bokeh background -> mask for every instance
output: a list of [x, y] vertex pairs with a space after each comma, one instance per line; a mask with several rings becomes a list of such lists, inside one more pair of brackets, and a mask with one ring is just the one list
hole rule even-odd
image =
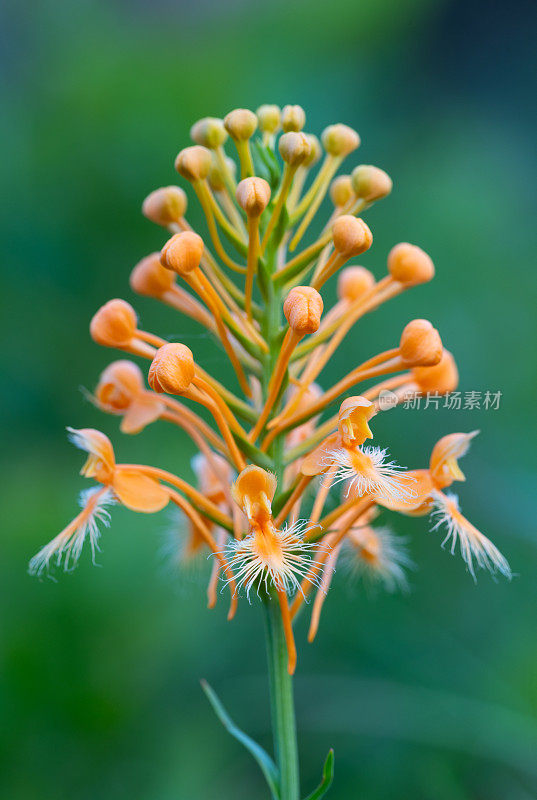
[[[207, 678], [240, 724], [270, 747], [261, 611], [244, 603], [235, 622], [226, 624], [224, 601], [210, 614], [203, 608], [206, 565], [174, 574], [159, 557], [170, 517], [142, 518], [118, 508], [96, 569], [86, 555], [75, 573], [40, 582], [26, 575], [27, 559], [74, 515], [81, 457], [66, 441], [64, 425], [100, 427], [113, 438], [121, 460], [145, 460], [190, 476], [191, 444], [162, 424], [132, 438], [119, 435], [116, 418], [103, 417], [83, 399], [79, 386], [91, 387], [114, 353], [101, 350], [88, 339], [88, 319], [102, 302], [117, 295], [134, 302], [146, 328], [189, 344], [201, 362], [217, 376], [226, 375], [221, 356], [202, 333], [170, 310], [131, 296], [126, 278], [134, 262], [163, 243], [163, 233], [140, 216], [140, 203], [151, 188], [174, 181], [173, 157], [188, 141], [189, 126], [202, 115], [222, 115], [238, 105], [255, 109], [261, 102], [300, 103], [307, 109], [307, 129], [318, 134], [330, 122], [343, 121], [359, 129], [364, 143], [352, 163], [377, 163], [394, 177], [394, 194], [367, 214], [376, 242], [362, 262], [382, 276], [388, 249], [400, 239], [418, 243], [433, 255], [438, 277], [365, 320], [330, 365], [324, 384], [341, 376], [348, 364], [397, 342], [402, 326], [413, 316], [429, 317], [458, 358], [463, 390], [502, 391], [499, 411], [394, 411], [377, 419], [376, 435], [405, 466], [424, 466], [437, 437], [453, 430], [482, 429], [463, 465], [469, 481], [459, 488], [464, 511], [507, 555], [517, 576], [510, 584], [480, 575], [477, 586], [428, 529], [428, 520], [391, 520], [407, 536], [417, 567], [409, 596], [372, 595], [338, 572], [314, 646], [305, 643], [306, 619], [297, 627], [300, 658], [296, 683], [304, 795], [316, 785], [327, 749], [336, 747], [336, 779], [331, 797], [520, 800], [537, 797], [536, 477], [535, 462], [536, 327], [535, 188], [536, 5], [518, 0], [503, 5], [480, 0], [278, 0], [261, 5], [250, 2], [106, 0], [3, 0], [1, 170], [3, 175], [2, 248], [2, 516], [1, 598], [2, 796], [13, 799], [192, 800], [265, 797], [265, 788], [249, 755], [221, 729], [199, 688], [198, 678]], [[190, 220], [201, 223], [194, 202]]]

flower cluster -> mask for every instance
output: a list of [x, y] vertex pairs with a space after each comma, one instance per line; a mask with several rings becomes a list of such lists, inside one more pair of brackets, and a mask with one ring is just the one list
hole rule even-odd
[[[152, 515], [172, 502], [188, 520], [189, 537], [181, 552], [184, 558], [204, 550], [213, 556], [208, 589], [209, 606], [216, 604], [218, 582], [229, 589], [231, 618], [241, 596], [274, 600], [281, 610], [291, 674], [297, 662], [292, 619], [314, 591], [309, 639], [314, 638], [332, 576], [341, 557], [356, 573], [381, 582], [389, 590], [406, 587], [405, 569], [412, 566], [403, 540], [375, 522], [382, 508], [406, 515], [432, 515], [435, 530], [443, 526], [452, 552], [458, 549], [472, 577], [481, 568], [510, 577], [509, 565], [497, 548], [462, 515], [456, 497], [443, 491], [464, 477], [457, 460], [466, 453], [474, 433], [450, 433], [434, 445], [428, 469], [405, 470], [391, 459], [385, 447], [367, 445], [382, 394], [388, 392], [394, 407], [410, 394], [446, 396], [457, 390], [458, 376], [455, 360], [428, 319], [413, 319], [405, 325], [395, 346], [355, 364], [349, 348], [350, 370], [333, 385], [321, 388], [322, 372], [360, 319], [407, 290], [432, 280], [435, 271], [431, 258], [415, 244], [399, 243], [388, 253], [386, 274], [378, 278], [354, 260], [371, 248], [374, 235], [360, 215], [392, 191], [392, 179], [379, 167], [358, 164], [350, 173], [336, 176], [342, 164], [361, 145], [357, 131], [341, 123], [326, 127], [320, 138], [304, 132], [305, 114], [301, 107], [263, 105], [255, 112], [237, 108], [222, 119], [205, 117], [190, 129], [194, 144], [178, 152], [174, 167], [196, 195], [207, 221], [204, 239], [187, 222], [187, 194], [175, 184], [156, 189], [143, 201], [142, 213], [168, 234], [160, 250], [143, 258], [130, 273], [130, 289], [173, 307], [210, 332], [229, 360], [231, 380], [224, 386], [197, 362], [190, 348], [141, 329], [134, 308], [123, 299], [110, 299], [93, 317], [89, 330], [95, 342], [149, 362], [147, 384], [139, 364], [122, 358], [107, 365], [91, 398], [101, 410], [121, 417], [121, 432], [131, 435], [160, 420], [182, 429], [196, 444], [196, 485], [159, 467], [117, 463], [111, 441], [96, 429], [70, 430], [71, 441], [89, 454], [81, 473], [97, 485], [80, 496], [82, 509], [72, 522], [30, 561], [30, 571], [39, 575], [62, 563], [67, 570], [76, 564], [86, 539], [93, 554], [99, 545], [98, 522], [108, 524], [111, 503]], [[337, 274], [337, 302], [325, 310], [321, 290]], [[328, 195], [334, 208], [314, 237], [310, 229]], [[235, 159], [225, 152], [231, 143]]]

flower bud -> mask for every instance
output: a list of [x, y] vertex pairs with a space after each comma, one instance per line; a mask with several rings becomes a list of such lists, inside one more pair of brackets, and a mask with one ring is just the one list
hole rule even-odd
[[439, 363], [442, 357], [443, 348], [439, 333], [430, 322], [424, 319], [414, 319], [406, 325], [402, 333], [399, 346], [401, 358], [408, 367], [433, 366]]
[[338, 277], [337, 287], [338, 299], [346, 301], [350, 303], [362, 296], [372, 288], [376, 282], [372, 272], [361, 266], [349, 266], [341, 271]]
[[351, 176], [353, 190], [358, 197], [367, 202], [372, 202], [386, 196], [391, 192], [393, 184], [391, 179], [387, 173], [377, 167], [369, 165], [360, 165], [353, 170]]
[[148, 195], [143, 202], [142, 208], [142, 212], [144, 216], [153, 222], [161, 226], [165, 227], [172, 223], [176, 223], [185, 215], [187, 207], [187, 198], [185, 193], [180, 187], [174, 186], [167, 186], [155, 190]]
[[246, 213], [249, 217], [256, 217], [260, 216], [267, 206], [270, 200], [271, 193], [270, 186], [266, 180], [258, 177], [250, 177], [244, 179], [238, 184], [236, 192], [236, 198], [239, 205]]
[[212, 117], [206, 117], [198, 121], [191, 127], [190, 134], [191, 138], [195, 143], [211, 150], [215, 149], [223, 145], [228, 138], [228, 134], [221, 119]]
[[320, 160], [322, 153], [322, 149], [319, 140], [315, 135], [311, 134], [305, 134], [306, 137], [310, 145], [310, 152], [304, 161], [302, 165], [307, 168], [310, 168]]
[[204, 246], [203, 240], [199, 235], [192, 231], [184, 231], [171, 237], [162, 249], [160, 256], [161, 264], [168, 269], [172, 270], [180, 275], [187, 275], [199, 266], [203, 254]]
[[306, 121], [306, 116], [303, 108], [298, 105], [286, 105], [282, 111], [282, 127], [284, 132], [298, 132], [303, 129]]
[[[211, 187], [215, 192], [219, 192], [225, 190], [226, 182], [220, 166], [216, 161], [213, 161], [208, 177], [208, 180]], [[225, 157], [225, 162], [228, 170], [233, 177], [236, 172], [236, 164], [234, 160], [228, 157]]]
[[333, 241], [335, 250], [347, 258], [359, 255], [366, 251], [371, 247], [373, 239], [371, 231], [364, 221], [351, 215], [342, 215], [335, 220], [333, 227]]
[[99, 404], [116, 413], [120, 413], [124, 411], [131, 405], [133, 398], [141, 393], [144, 388], [142, 372], [136, 364], [128, 360], [118, 360], [111, 363], [102, 373], [95, 391], [95, 396]]
[[297, 167], [306, 161], [311, 152], [311, 144], [306, 135], [302, 133], [294, 132], [285, 133], [280, 137], [278, 145], [280, 154], [283, 160], [292, 167]]
[[408, 287], [417, 285], [428, 282], [434, 277], [435, 271], [433, 263], [429, 256], [419, 247], [406, 243], [401, 243], [392, 248], [388, 256], [388, 269], [391, 275], [394, 279]]
[[323, 132], [321, 138], [325, 151], [331, 155], [337, 157], [345, 157], [359, 147], [360, 143], [360, 137], [355, 130], [346, 125], [339, 123], [327, 127]]
[[187, 147], [180, 151], [175, 160], [175, 168], [180, 175], [188, 181], [195, 182], [207, 178], [211, 168], [212, 159], [210, 150], [199, 145], [196, 145]]
[[252, 111], [245, 109], [235, 109], [227, 114], [224, 120], [224, 126], [234, 140], [249, 140], [257, 129], [258, 122], [257, 117]]
[[185, 393], [191, 385], [195, 375], [195, 365], [192, 352], [187, 346], [179, 343], [168, 343], [159, 348], [154, 357], [149, 370], [148, 377], [149, 386], [156, 392], [164, 392], [179, 395]]
[[120, 348], [129, 344], [135, 336], [137, 327], [137, 316], [131, 305], [122, 299], [112, 299], [100, 308], [93, 317], [90, 324], [90, 334], [94, 341], [104, 346]]
[[323, 302], [321, 296], [318, 291], [311, 287], [305, 286], [298, 286], [291, 290], [284, 301], [283, 310], [290, 327], [294, 332], [303, 335], [314, 333], [318, 330], [323, 309]]
[[348, 175], [341, 175], [333, 180], [330, 187], [330, 196], [333, 203], [336, 208], [345, 206], [355, 196], [352, 184], [351, 177]]
[[275, 105], [264, 104], [259, 107], [256, 112], [260, 130], [265, 133], [274, 134], [279, 130], [281, 122], [281, 112], [279, 106]]
[[156, 252], [149, 255], [138, 262], [132, 271], [129, 280], [132, 290], [138, 294], [156, 298], [162, 298], [163, 294], [170, 290], [174, 283], [175, 279], [173, 272], [163, 267], [160, 260], [160, 253]]
[[441, 359], [438, 364], [431, 366], [420, 366], [413, 368], [411, 372], [412, 378], [419, 390], [423, 394], [436, 392], [441, 395], [451, 393], [457, 389], [459, 377], [455, 361], [451, 353], [444, 349]]

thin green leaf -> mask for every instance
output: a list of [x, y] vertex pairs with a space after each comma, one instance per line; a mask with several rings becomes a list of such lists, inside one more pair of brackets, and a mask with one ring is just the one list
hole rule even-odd
[[330, 788], [333, 781], [334, 773], [334, 753], [333, 749], [330, 749], [323, 767], [322, 780], [320, 784], [314, 792], [309, 795], [305, 800], [321, 800]]
[[272, 759], [261, 746], [239, 728], [236, 725], [229, 716], [212, 688], [206, 681], [202, 680], [201, 686], [217, 716], [229, 733], [243, 745], [251, 754], [257, 762], [265, 778], [270, 789], [273, 800], [280, 800], [278, 771]]

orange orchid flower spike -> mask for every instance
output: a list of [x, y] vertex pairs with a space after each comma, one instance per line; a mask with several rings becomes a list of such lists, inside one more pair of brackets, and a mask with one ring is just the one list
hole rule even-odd
[[[57, 565], [72, 570], [86, 545], [94, 560], [99, 547], [99, 525], [108, 525], [110, 505], [119, 504], [135, 512], [154, 514], [173, 503], [187, 523], [177, 526], [170, 555], [181, 564], [209, 554], [207, 603], [215, 607], [219, 584], [229, 589], [228, 620], [235, 616], [241, 594], [253, 601], [258, 595], [265, 612], [276, 748], [274, 769], [267, 769], [272, 795], [291, 800], [301, 797], [290, 680], [298, 661], [293, 622], [311, 593], [314, 598], [308, 639], [313, 641], [336, 569], [345, 582], [358, 576], [390, 590], [407, 588], [405, 570], [413, 568], [404, 540], [376, 521], [382, 510], [412, 516], [432, 515], [434, 530], [444, 525], [452, 554], [458, 548], [473, 579], [478, 567], [511, 578], [510, 566], [497, 548], [462, 515], [456, 496], [447, 492], [455, 481], [466, 480], [458, 464], [476, 433], [453, 433], [437, 441], [427, 467], [407, 471], [389, 458], [387, 449], [370, 445], [378, 411], [397, 406], [409, 395], [447, 395], [457, 388], [459, 371], [432, 322], [417, 316], [405, 325], [398, 342], [381, 352], [362, 336], [344, 354], [346, 373], [322, 388], [324, 368], [335, 367], [337, 351], [362, 318], [407, 291], [432, 281], [436, 270], [431, 256], [415, 244], [399, 241], [383, 256], [382, 274], [377, 274], [378, 243], [365, 216], [373, 204], [391, 194], [392, 178], [378, 166], [355, 163], [338, 176], [341, 165], [361, 145], [359, 133], [343, 123], [328, 124], [318, 137], [306, 131], [306, 113], [299, 105], [261, 105], [256, 113], [241, 107], [221, 118], [203, 117], [190, 128], [193, 145], [181, 148], [174, 161], [175, 172], [190, 184], [205, 217], [207, 234], [204, 238], [191, 226], [185, 189], [174, 185], [157, 187], [143, 201], [141, 213], [167, 236], [160, 250], [141, 258], [130, 271], [129, 284], [142, 303], [154, 300], [199, 323], [220, 348], [220, 381], [204, 368], [186, 343], [168, 340], [141, 327], [135, 309], [123, 299], [110, 299], [93, 315], [89, 331], [95, 343], [150, 361], [146, 385], [139, 365], [122, 357], [104, 368], [91, 399], [99, 409], [120, 417], [120, 432], [131, 435], [163, 420], [168, 426], [166, 456], [173, 452], [173, 438], [180, 428], [196, 448], [192, 481], [154, 465], [117, 463], [111, 440], [97, 429], [68, 429], [72, 441], [88, 454], [82, 473], [97, 484], [81, 495], [81, 509], [74, 519], [30, 560], [30, 572], [41, 576]], [[308, 245], [301, 244], [329, 192], [333, 206]], [[331, 278], [337, 280], [337, 301], [328, 307], [323, 291]], [[355, 262], [367, 253], [370, 269]], [[179, 445], [179, 463], [186, 458]]]

